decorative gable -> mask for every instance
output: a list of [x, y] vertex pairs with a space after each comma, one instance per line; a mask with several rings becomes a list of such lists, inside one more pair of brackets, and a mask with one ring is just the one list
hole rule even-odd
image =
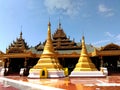
[[113, 43], [111, 43], [101, 48], [101, 51], [112, 50], [120, 50], [120, 46], [117, 45]]
[[20, 34], [20, 37], [15, 40], [17, 41], [13, 41], [13, 44], [12, 42], [8, 49], [6, 49], [6, 53], [21, 53], [26, 52], [24, 51], [28, 49], [28, 46], [24, 39], [22, 37], [22, 31]]

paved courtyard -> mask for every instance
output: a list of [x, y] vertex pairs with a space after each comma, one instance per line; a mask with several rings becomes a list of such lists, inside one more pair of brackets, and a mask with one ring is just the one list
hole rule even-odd
[[[36, 88], [38, 87], [42, 87], [43, 88], [41, 90], [49, 90], [47, 89], [52, 90], [50, 89], [55, 90], [63, 90], [61, 89], [68, 90], [120, 90], [120, 76], [108, 76], [104, 78], [70, 78], [68, 77], [56, 79], [57, 78], [53, 79], [31, 79], [26, 77], [14, 76], [7, 76], [4, 78], [11, 80], [17, 81], [18, 84], [20, 83], [22, 88], [22, 86], [24, 87], [21, 89], [17, 89], [15, 88], [17, 85], [16, 86], [14, 85], [10, 86], [8, 83], [8, 86], [5, 87], [5, 84], [4, 86], [2, 82], [0, 85], [0, 90], [28, 90], [31, 88], [28, 89], [28, 87], [26, 88], [27, 87], [23, 85], [25, 82], [25, 85], [29, 84], [33, 86], [29, 86], [29, 87], [33, 87], [31, 90], [35, 90], [34, 87], [35, 84], [35, 89]], [[38, 89], [36, 90], [40, 90], [41, 89]], [[43, 87], [41, 86], [45, 86]], [[21, 83], [22, 81], [22, 84]]]

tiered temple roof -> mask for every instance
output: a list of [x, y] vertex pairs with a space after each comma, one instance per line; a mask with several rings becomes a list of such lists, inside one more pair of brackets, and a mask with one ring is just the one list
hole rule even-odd
[[[79, 47], [76, 42], [75, 44], [74, 38], [73, 40], [69, 40], [71, 39], [67, 37], [64, 31], [61, 27], [61, 24], [60, 21], [58, 27], [56, 31], [52, 36], [53, 39], [52, 42], [55, 50], [80, 50], [81, 48], [81, 44]], [[38, 51], [42, 50], [44, 45], [42, 45], [41, 43], [39, 44], [35, 47]]]
[[116, 44], [112, 43], [109, 44], [103, 47], [101, 47], [100, 51], [113, 50], [120, 50], [120, 46]]
[[6, 49], [6, 53], [22, 53], [28, 49], [28, 46], [24, 39], [22, 37], [22, 31], [20, 34], [20, 37], [15, 40], [17, 41], [13, 41], [13, 44], [12, 42], [8, 49]]

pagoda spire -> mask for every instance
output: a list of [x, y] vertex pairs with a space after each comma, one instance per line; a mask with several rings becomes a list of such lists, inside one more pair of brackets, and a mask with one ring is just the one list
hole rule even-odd
[[61, 24], [60, 19], [59, 17], [59, 22], [58, 29], [61, 29]]
[[22, 25], [21, 27], [20, 38], [21, 40], [22, 38]]
[[48, 26], [47, 39], [46, 44], [43, 51], [43, 54], [49, 54], [47, 53], [53, 54], [54, 52], [54, 48], [52, 44], [51, 33], [51, 24], [49, 20], [48, 25]]
[[82, 48], [81, 55], [89, 56], [88, 55], [88, 53], [86, 48], [84, 36], [82, 36]]
[[96, 66], [94, 65], [89, 57], [86, 47], [85, 42], [84, 35], [82, 38], [82, 48], [80, 57], [77, 64], [76, 65], [75, 69], [73, 70], [86, 71], [96, 71], [98, 70], [94, 67]]
[[22, 39], [22, 30], [20, 33], [20, 39]]
[[47, 38], [50, 39], [51, 39], [51, 24], [49, 20], [48, 25], [48, 33]]

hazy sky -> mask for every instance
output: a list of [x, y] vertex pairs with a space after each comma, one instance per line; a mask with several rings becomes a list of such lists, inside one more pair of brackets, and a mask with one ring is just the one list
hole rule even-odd
[[[47, 33], [47, 25], [50, 17], [51, 26], [52, 34], [55, 32], [58, 26], [59, 18], [60, 18], [61, 23], [64, 30], [64, 31], [71, 40], [75, 39], [76, 42], [80, 42], [82, 35], [86, 36], [85, 37], [86, 43], [91, 44], [95, 46], [103, 46], [108, 44], [112, 42], [120, 45], [120, 0], [0, 0], [0, 50], [4, 52], [9, 45], [19, 37], [21, 30], [23, 33], [23, 37], [29, 46], [34, 46], [38, 44], [45, 41]], [[21, 28], [22, 25], [22, 30]]]

